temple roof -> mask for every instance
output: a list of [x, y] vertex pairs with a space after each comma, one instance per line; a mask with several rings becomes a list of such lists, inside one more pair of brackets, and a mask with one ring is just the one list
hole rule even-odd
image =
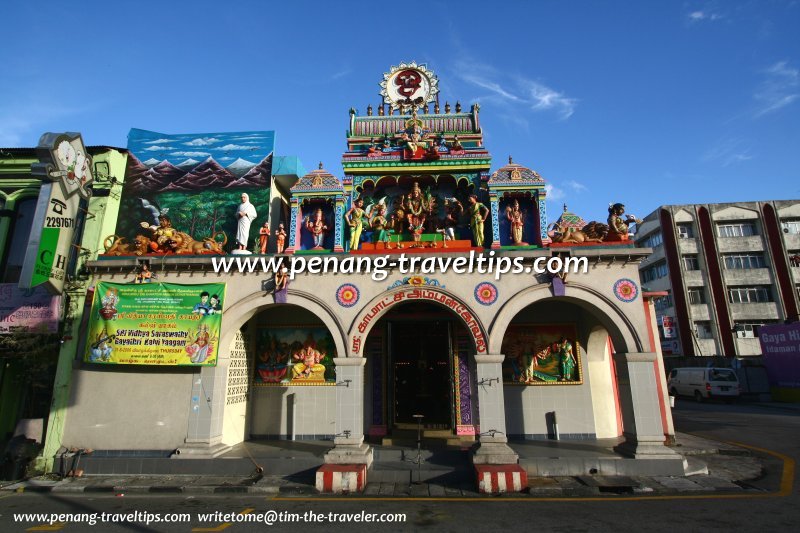
[[339, 179], [323, 168], [320, 162], [320, 168], [309, 173], [299, 179], [295, 185], [290, 188], [292, 192], [336, 191], [343, 192], [343, 186]]
[[579, 216], [568, 211], [566, 203], [564, 204], [562, 214], [556, 222], [560, 227], [562, 232], [569, 230], [581, 230], [586, 225], [586, 221]]
[[496, 171], [492, 174], [489, 180], [489, 184], [508, 183], [544, 183], [543, 179], [536, 171], [515, 163], [514, 164], [510, 156], [509, 163]]

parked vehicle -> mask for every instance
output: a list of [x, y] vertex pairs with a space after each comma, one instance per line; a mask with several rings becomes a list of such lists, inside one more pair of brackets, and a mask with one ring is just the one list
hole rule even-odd
[[701, 402], [706, 399], [713, 398], [720, 398], [730, 401], [739, 397], [741, 391], [738, 377], [732, 369], [726, 368], [676, 368], [671, 371], [668, 378], [668, 387], [671, 396], [689, 396], [694, 397], [696, 401]]

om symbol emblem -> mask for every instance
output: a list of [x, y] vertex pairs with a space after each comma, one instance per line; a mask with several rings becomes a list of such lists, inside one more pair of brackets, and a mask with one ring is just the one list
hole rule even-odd
[[400, 95], [409, 98], [421, 87], [422, 77], [418, 71], [409, 69], [399, 72], [394, 79], [394, 83], [398, 88], [397, 90]]

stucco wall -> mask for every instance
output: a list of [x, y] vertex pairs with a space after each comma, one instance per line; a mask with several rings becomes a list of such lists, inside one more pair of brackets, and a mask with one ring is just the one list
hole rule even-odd
[[319, 439], [325, 437], [332, 437], [335, 433], [336, 401], [336, 386], [256, 386], [251, 389], [251, 438], [275, 438], [286, 439], [291, 437], [291, 421], [290, 396], [294, 395], [294, 407], [295, 435], [298, 440]]
[[597, 325], [597, 320], [592, 315], [576, 306], [565, 302], [554, 302], [546, 304], [538, 304], [525, 309], [517, 315], [513, 322], [544, 324], [561, 324], [573, 322], [577, 324], [578, 341], [581, 352], [581, 372], [584, 380], [582, 385], [546, 385], [536, 386], [506, 385], [504, 391], [507, 431], [510, 438], [543, 439], [554, 433], [549, 413], [555, 413], [559, 433], [562, 438], [586, 439], [596, 437], [595, 420], [593, 402], [606, 403], [614, 398], [598, 397], [593, 399], [591, 382], [593, 372], [589, 372], [589, 361], [592, 356], [602, 359], [604, 353], [592, 354], [587, 352], [589, 334], [592, 328]]
[[109, 450], [173, 450], [184, 444], [187, 430], [187, 421], [193, 377], [198, 373], [199, 369], [132, 369], [112, 368], [108, 369], [76, 369], [73, 373], [70, 399], [65, 416], [64, 446]]

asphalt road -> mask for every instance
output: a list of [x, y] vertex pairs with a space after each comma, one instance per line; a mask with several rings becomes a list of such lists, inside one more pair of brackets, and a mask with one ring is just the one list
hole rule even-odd
[[[81, 494], [0, 494], [0, 531], [63, 531], [67, 533], [83, 531], [145, 532], [225, 531], [231, 533], [250, 531], [420, 531], [486, 531], [490, 530], [537, 531], [701, 531], [794, 531], [800, 521], [800, 492], [796, 481], [787, 490], [784, 459], [764, 453], [767, 474], [751, 484], [764, 490], [758, 494], [678, 495], [655, 498], [610, 496], [577, 501], [503, 497], [465, 501], [377, 501], [349, 497], [341, 499], [323, 498], [286, 500], [242, 495], [194, 497], [182, 495], [128, 495], [124, 496]], [[768, 450], [795, 460], [800, 459], [800, 410], [756, 405], [696, 404], [688, 400], [679, 401], [673, 413], [677, 430], [714, 439], [740, 443]], [[188, 513], [191, 519], [189, 523], [163, 524], [64, 523], [50, 526], [44, 521], [14, 522], [14, 513], [132, 513], [136, 511], [154, 513]], [[405, 521], [389, 523], [340, 522], [330, 523], [335, 514], [348, 513], [357, 514], [366, 513], [405, 513]], [[233, 513], [238, 518], [275, 511], [274, 526], [263, 523], [241, 523], [230, 517], [211, 517], [200, 523], [198, 513]], [[303, 518], [290, 522], [288, 513], [296, 513]], [[310, 511], [318, 521], [311, 521]], [[784, 494], [779, 492], [783, 480]]]

